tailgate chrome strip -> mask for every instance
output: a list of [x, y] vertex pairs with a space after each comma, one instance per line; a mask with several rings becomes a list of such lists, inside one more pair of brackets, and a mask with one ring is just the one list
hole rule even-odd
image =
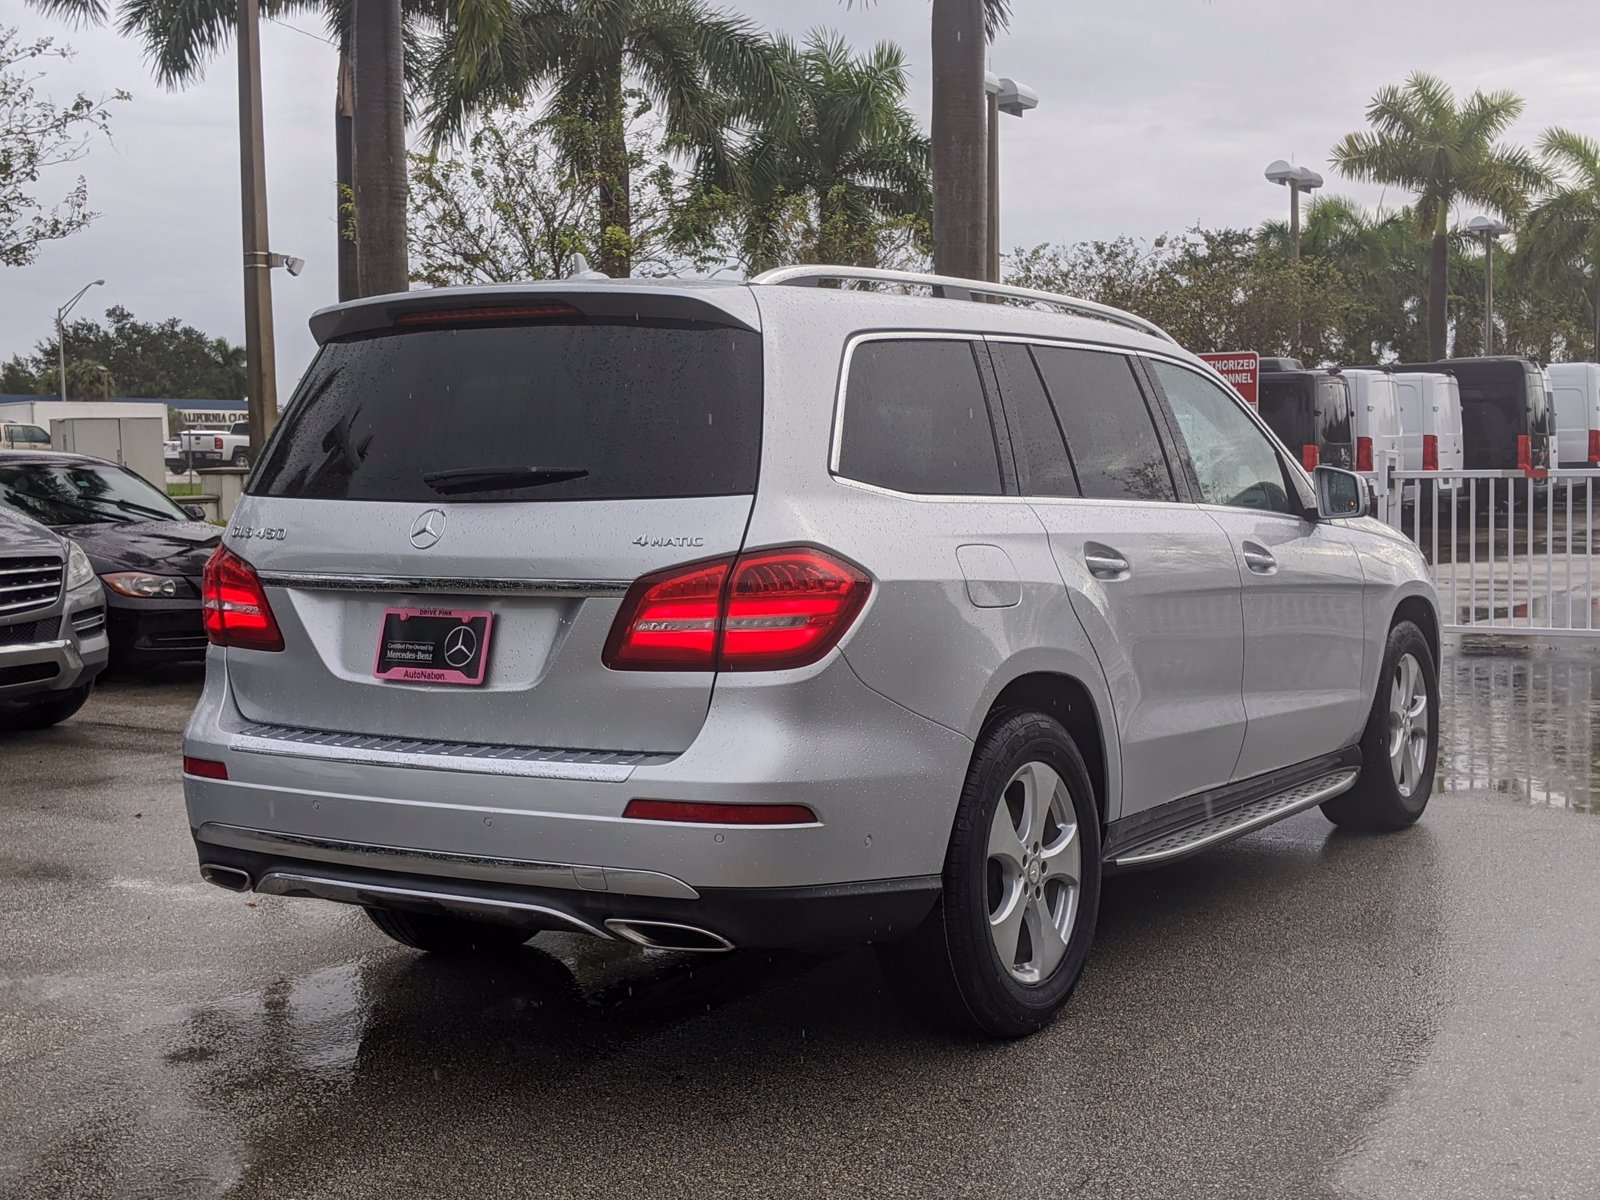
[[612, 580], [540, 579], [515, 578], [394, 576], [308, 572], [261, 571], [259, 577], [264, 586], [297, 589], [376, 592], [423, 593], [485, 593], [577, 598], [624, 595], [630, 585], [628, 581]]

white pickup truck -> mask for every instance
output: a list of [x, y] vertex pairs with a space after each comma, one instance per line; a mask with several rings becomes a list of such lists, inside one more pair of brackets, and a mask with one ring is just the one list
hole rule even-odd
[[251, 460], [250, 453], [249, 426], [247, 421], [237, 421], [227, 429], [198, 429], [184, 431], [180, 436], [180, 451], [190, 466], [204, 466], [228, 464], [240, 467], [248, 466]]

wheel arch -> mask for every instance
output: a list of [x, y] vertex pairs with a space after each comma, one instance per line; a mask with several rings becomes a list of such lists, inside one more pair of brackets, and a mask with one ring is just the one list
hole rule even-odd
[[1395, 608], [1388, 627], [1391, 631], [1400, 621], [1410, 621], [1419, 627], [1427, 642], [1437, 671], [1440, 663], [1441, 635], [1439, 615], [1435, 606], [1428, 597], [1421, 594], [1413, 594], [1401, 598]]
[[1037, 711], [1056, 719], [1074, 740], [1087, 767], [1102, 828], [1113, 816], [1113, 802], [1120, 790], [1120, 762], [1116, 755], [1114, 730], [1108, 730], [1094, 693], [1080, 678], [1057, 671], [1033, 670], [1015, 676], [1003, 685], [990, 703], [982, 724], [985, 729], [1006, 712]]

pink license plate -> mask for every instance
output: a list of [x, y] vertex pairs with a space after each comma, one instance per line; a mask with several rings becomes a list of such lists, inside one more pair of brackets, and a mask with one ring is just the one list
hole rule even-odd
[[374, 671], [376, 678], [401, 682], [477, 686], [485, 681], [493, 614], [489, 611], [434, 608], [390, 608], [384, 614]]

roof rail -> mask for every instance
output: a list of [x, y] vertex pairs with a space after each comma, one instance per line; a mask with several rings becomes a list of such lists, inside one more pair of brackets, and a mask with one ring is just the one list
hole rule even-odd
[[1155, 323], [1115, 307], [1052, 292], [949, 276], [861, 267], [822, 265], [807, 265], [773, 269], [753, 277], [749, 283], [764, 285], [817, 286], [827, 280], [919, 285], [929, 287], [936, 298], [971, 300], [984, 296], [1023, 300], [1054, 306], [1066, 312], [1120, 325], [1175, 343], [1176, 339]]

